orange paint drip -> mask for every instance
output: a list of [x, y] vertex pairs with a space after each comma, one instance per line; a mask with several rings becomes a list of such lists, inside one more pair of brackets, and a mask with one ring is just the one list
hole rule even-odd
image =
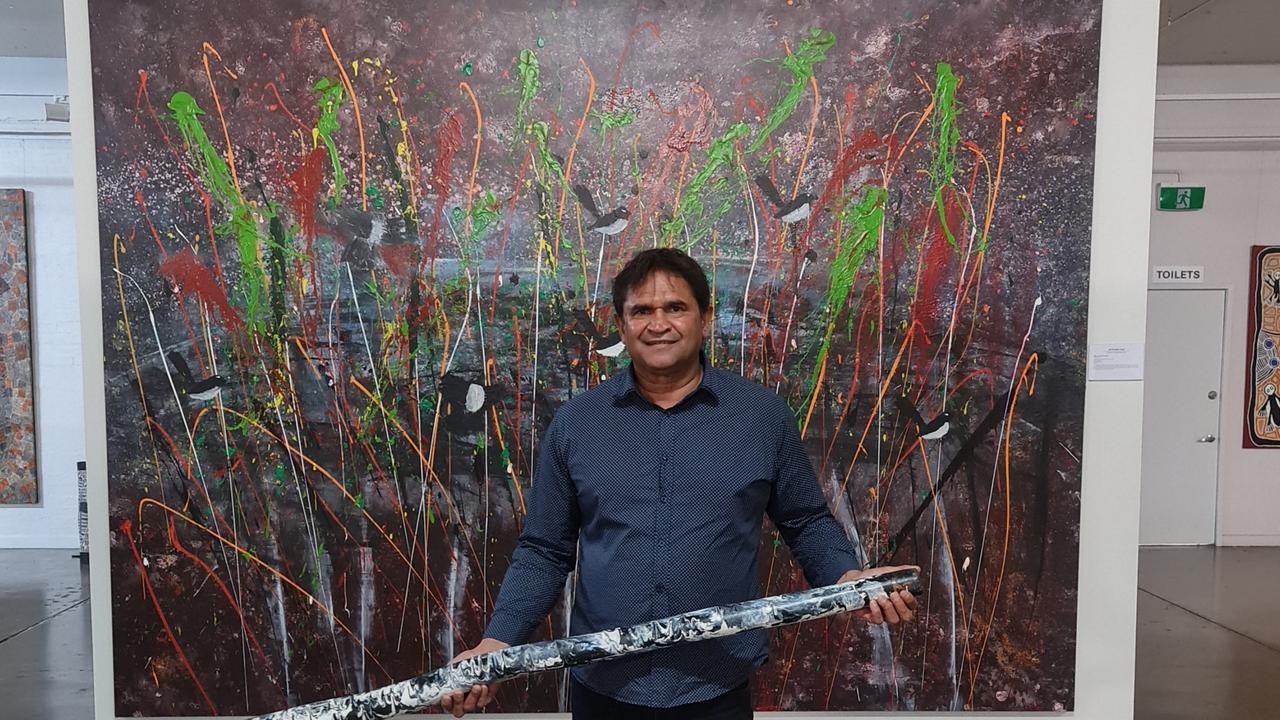
[[331, 42], [327, 28], [321, 27], [321, 33], [332, 58], [337, 66], [345, 88], [351, 98], [356, 119], [360, 155], [361, 177], [361, 184], [360, 193], [362, 211], [368, 211], [367, 184], [367, 163], [364, 132], [359, 102], [350, 79], [344, 67]]
[[132, 524], [131, 520], [125, 520], [118, 529], [126, 537], [140, 573], [146, 596], [150, 599], [168, 639], [175, 651], [180, 662], [195, 685], [203, 700], [207, 709], [214, 715], [220, 714], [215, 705], [196, 675], [185, 654], [175, 636], [149, 579], [145, 564], [142, 557], [132, 536]]
[[579, 139], [587, 121], [594, 97], [596, 85], [595, 78], [584, 59], [578, 58], [588, 78], [589, 84], [587, 94], [587, 98], [582, 115], [578, 122], [574, 137], [567, 156], [564, 170], [565, 178], [561, 188], [561, 193], [557, 218], [554, 247], [558, 251], [560, 245], [562, 230], [562, 219], [566, 205], [567, 191], [571, 176], [571, 171]]
[[1024, 365], [1014, 392], [1009, 401], [1009, 410], [1005, 418], [1005, 428], [1003, 454], [1004, 458], [1005, 522], [1002, 554], [1000, 568], [992, 598], [991, 610], [983, 634], [983, 638], [971, 674], [971, 685], [967, 702], [972, 705], [977, 685], [978, 672], [985, 652], [999, 602], [1004, 577], [1011, 536], [1011, 509], [1012, 497], [1010, 459], [1010, 450], [1013, 419], [1019, 394], [1026, 382], [1028, 373], [1034, 368], [1037, 372], [1032, 378], [1027, 393], [1028, 397], [1034, 395], [1036, 378], [1038, 375], [1038, 354], [1033, 353]]
[[1003, 112], [1001, 118], [1001, 136], [996, 174], [993, 188], [988, 199], [987, 215], [985, 221], [980, 247], [985, 247], [993, 217], [996, 200], [999, 192], [1004, 160], [1007, 135], [1007, 128], [1010, 118], [1007, 112]]
[[469, 233], [472, 222], [471, 212], [473, 207], [474, 195], [484, 122], [478, 101], [469, 84], [464, 81], [459, 84], [459, 88], [467, 94], [471, 101], [476, 122], [473, 162], [469, 178], [466, 203], [466, 210], [464, 222], [464, 232]]
[[202, 59], [204, 69], [215, 105], [223, 133], [226, 146], [225, 154], [232, 179], [239, 199], [243, 202], [243, 197], [238, 179], [233, 150], [219, 97], [212, 79], [209, 62], [209, 54], [211, 53], [222, 63], [221, 55], [206, 41], [203, 45], [204, 51]]
[[[361, 649], [378, 668], [391, 679], [395, 677], [380, 663], [378, 659], [360, 640], [358, 635], [345, 625], [333, 610], [290, 578], [261, 560], [246, 548], [219, 533], [192, 519], [181, 511], [153, 498], [144, 498], [139, 502], [137, 512], [140, 523], [144, 509], [151, 505], [164, 510], [172, 517], [178, 519], [217, 540], [229, 548], [241, 554], [243, 558], [258, 566], [296, 591], [330, 617]], [[127, 519], [124, 524], [132, 524]]]
[[815, 76], [811, 75], [809, 79], [813, 95], [813, 102], [811, 120], [806, 142], [797, 170], [792, 194], [792, 198], [798, 194], [802, 177], [813, 142], [820, 109], [820, 91]]

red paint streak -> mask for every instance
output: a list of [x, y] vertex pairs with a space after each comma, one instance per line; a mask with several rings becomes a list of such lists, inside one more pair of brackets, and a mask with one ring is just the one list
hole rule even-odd
[[267, 110], [274, 112], [277, 107], [281, 110], [301, 129], [305, 136], [310, 134], [311, 129], [302, 123], [288, 108], [281, 97], [279, 92], [274, 82], [269, 81], [264, 85], [264, 89], [270, 89], [276, 98], [276, 106], [267, 105]]
[[127, 540], [139, 570], [146, 595], [150, 598], [161, 624], [170, 643], [174, 649], [180, 662], [195, 685], [203, 700], [207, 709], [212, 716], [220, 714], [210, 697], [201, 684], [181, 647], [178, 643], [149, 580], [148, 574], [139, 551], [131, 535], [132, 521], [127, 519], [121, 523], [119, 530]]
[[[952, 264], [956, 251], [952, 247], [941, 224], [932, 222], [936, 217], [937, 210], [931, 205], [924, 211], [929, 213], [930, 231], [927, 235], [927, 246], [920, 255], [922, 265], [918, 285], [919, 294], [913, 308], [914, 317], [924, 326], [926, 333], [930, 333], [939, 319], [938, 297], [953, 269]], [[944, 190], [944, 213], [946, 222], [957, 242], [965, 241], [961, 232], [965, 223], [964, 215], [959, 205], [954, 191], [948, 192]]]
[[634, 40], [635, 35], [642, 29], [648, 29], [657, 41], [663, 41], [660, 32], [655, 24], [651, 22], [646, 22], [637, 25], [630, 30], [619, 57], [612, 83], [609, 100], [608, 111], [612, 112], [615, 107], [615, 100], [621, 78], [622, 69], [627, 55]]
[[463, 140], [461, 122], [457, 114], [452, 111], [448, 111], [437, 131], [435, 140], [436, 158], [432, 175], [432, 189], [436, 196], [432, 225], [427, 244], [424, 262], [430, 262], [434, 272], [434, 261], [437, 254], [444, 208], [451, 186], [450, 165]]
[[201, 568], [215, 584], [240, 619], [246, 637], [253, 647], [264, 667], [271, 666], [252, 629], [248, 624], [241, 608], [226, 585], [207, 563], [184, 547], [178, 538], [173, 517], [169, 515], [167, 519], [168, 525], [168, 534], [171, 544], [178, 552]]
[[[185, 305], [184, 293], [180, 287], [177, 292], [181, 318], [197, 361], [202, 369], [206, 366], [200, 342], [196, 334]], [[167, 252], [155, 228], [150, 219], [150, 215], [141, 192], [135, 190], [134, 199], [153, 238], [160, 250], [160, 255], [164, 256]], [[134, 239], [134, 233], [130, 233], [130, 242]]]
[[238, 330], [243, 328], [243, 321], [230, 305], [224, 291], [213, 279], [209, 272], [198, 260], [189, 247], [179, 252], [168, 256], [160, 264], [159, 271], [165, 275], [185, 293], [194, 294], [207, 304], [216, 308], [223, 320], [224, 327], [229, 330]]
[[392, 274], [397, 277], [407, 277], [414, 266], [414, 258], [417, 250], [416, 246], [405, 244], [400, 245], [383, 245], [379, 247], [379, 255], [387, 265]]
[[303, 234], [307, 240], [308, 254], [310, 254], [311, 241], [316, 231], [315, 211], [319, 195], [325, 176], [325, 162], [328, 154], [325, 149], [317, 147], [310, 152], [300, 166], [289, 177], [287, 182], [294, 192], [292, 208], [296, 215]]

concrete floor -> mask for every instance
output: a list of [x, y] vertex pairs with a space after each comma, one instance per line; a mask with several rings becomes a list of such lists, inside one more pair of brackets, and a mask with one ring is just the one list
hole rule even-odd
[[92, 717], [92, 674], [88, 574], [71, 550], [0, 550], [0, 717], [58, 720], [87, 720]]
[[1276, 718], [1280, 712], [1280, 548], [1145, 548], [1140, 554], [1138, 612], [1136, 699], [1136, 720], [1215, 720], [1221, 718]]
[[[1280, 548], [1148, 548], [1141, 551], [1139, 578], [1136, 700], [1136, 720], [1208, 720], [1277, 717], [1280, 713], [1280, 556]], [[86, 720], [92, 717], [90, 635], [87, 574], [69, 551], [2, 550], [0, 558], [0, 716], [49, 720]]]

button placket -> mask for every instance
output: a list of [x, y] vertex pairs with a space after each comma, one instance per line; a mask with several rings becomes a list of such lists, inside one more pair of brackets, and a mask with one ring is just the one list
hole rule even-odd
[[673, 431], [673, 415], [671, 411], [663, 411], [660, 420], [660, 444], [658, 518], [659, 531], [657, 541], [659, 555], [653, 587], [658, 614], [663, 615], [668, 614], [669, 602], [665, 580], [671, 552], [670, 538], [671, 528], [670, 506], [671, 484], [671, 451]]

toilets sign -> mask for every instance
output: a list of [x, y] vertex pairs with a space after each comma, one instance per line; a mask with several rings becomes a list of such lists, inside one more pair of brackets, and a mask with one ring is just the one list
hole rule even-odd
[[1204, 268], [1200, 266], [1154, 266], [1152, 270], [1151, 279], [1153, 283], [1172, 284], [1202, 284], [1204, 280]]

